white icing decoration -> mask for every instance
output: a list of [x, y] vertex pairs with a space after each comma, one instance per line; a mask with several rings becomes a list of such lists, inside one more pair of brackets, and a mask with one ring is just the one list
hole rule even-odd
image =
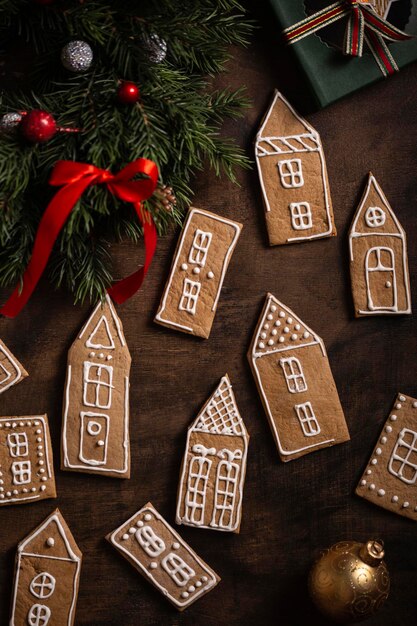
[[375, 490], [375, 483], [374, 485], [373, 483], [369, 485], [369, 489], [371, 490]]
[[269, 342], [267, 342], [269, 346], [273, 346], [274, 345], [274, 341], [271, 339], [269, 340], [267, 341]]
[[[19, 485], [30, 484], [32, 476], [31, 469], [31, 461], [16, 461], [12, 463], [11, 469], [13, 478], [13, 485]], [[17, 495], [18, 492], [13, 491], [13, 495]]]
[[46, 542], [46, 545], [49, 547], [53, 547], [55, 544], [55, 540], [51, 537], [49, 537]]
[[105, 446], [105, 441], [101, 440], [100, 439], [97, 443], [97, 446], [101, 447]]
[[372, 470], [371, 469], [367, 469], [366, 472], [367, 475], [371, 475], [372, 474]]
[[207, 275], [207, 278], [210, 280], [214, 278], [214, 273], [211, 271], [209, 271]]
[[310, 204], [307, 202], [296, 202], [289, 205], [291, 217], [291, 224], [293, 229], [297, 231], [310, 229], [313, 225], [312, 214]]
[[262, 339], [265, 339], [267, 336], [268, 335], [264, 332], [262, 332], [260, 336], [261, 336]]
[[186, 263], [182, 263], [181, 266], [181, 270], [186, 271], [188, 269], [188, 265]]
[[208, 450], [205, 446], [195, 445], [192, 450], [199, 455], [193, 456], [190, 461], [188, 473], [187, 490], [185, 498], [185, 507], [184, 520], [196, 526], [200, 526], [204, 524], [204, 516], [206, 504], [207, 490], [209, 476], [212, 464], [211, 460], [207, 458], [208, 454], [214, 455], [216, 451], [214, 448]]
[[7, 444], [9, 449], [9, 453], [12, 458], [26, 457], [29, 453], [27, 432], [21, 433], [12, 433], [7, 435]]
[[234, 523], [234, 511], [236, 507], [237, 494], [239, 481], [240, 464], [233, 461], [236, 460], [241, 461], [243, 456], [242, 450], [235, 450], [223, 449], [218, 452], [218, 458], [224, 459], [218, 464], [217, 468], [214, 498], [214, 508], [210, 526], [216, 528], [221, 528], [224, 530], [232, 530]]
[[267, 318], [269, 321], [273, 320], [273, 316], [272, 314], [268, 314], [267, 317]]
[[289, 333], [289, 329], [286, 325], [286, 327], [284, 327], [283, 332], [285, 333]]
[[278, 168], [281, 182], [282, 186], [286, 189], [299, 188], [304, 186], [304, 181], [302, 169], [302, 161], [298, 158], [293, 159], [287, 159], [278, 161]]
[[381, 455], [382, 451], [381, 448], [377, 448], [375, 453], [377, 454], [375, 455]]
[[379, 461], [375, 458], [374, 457], [371, 461], [371, 462], [372, 465], [376, 465], [378, 462]]
[[409, 503], [410, 502], [407, 501], [403, 502], [402, 506], [403, 508], [407, 508], [409, 507]]
[[145, 521], [151, 521], [152, 519], [152, 515], [150, 513], [146, 513], [144, 517]]
[[381, 443], [384, 444], [387, 442], [387, 437], [385, 436], [384, 435], [381, 439]]
[[305, 403], [297, 405], [295, 405], [294, 408], [303, 432], [306, 437], [310, 437], [318, 435], [321, 431], [319, 424], [315, 415], [310, 401]]
[[213, 235], [211, 232], [198, 229], [196, 229], [194, 237], [189, 253], [188, 261], [192, 264], [196, 264], [203, 268], [206, 264], [208, 252], [212, 239]]
[[270, 307], [272, 312], [275, 312], [277, 308], [276, 305], [271, 305], [271, 307]]
[[392, 431], [392, 427], [389, 425], [388, 424], [385, 428], [385, 429], [387, 433], [391, 433]]
[[384, 225], [386, 220], [386, 213], [382, 208], [378, 207], [369, 207], [365, 214], [365, 221], [367, 226], [371, 228], [375, 228], [380, 227]]
[[52, 575], [47, 572], [42, 572], [33, 578], [30, 584], [30, 591], [36, 598], [41, 599], [45, 599], [50, 597], [54, 593], [56, 584], [56, 579]]
[[296, 334], [292, 334], [291, 336], [291, 340], [295, 341], [297, 339], [297, 335]]
[[162, 538], [157, 535], [151, 526], [146, 525], [137, 530], [133, 527], [133, 531], [138, 542], [147, 555], [154, 558], [162, 554], [166, 549], [166, 545]]
[[[402, 407], [401, 403], [397, 403], [395, 406], [396, 409], [401, 409]], [[396, 416], [391, 416], [391, 419], [394, 419], [392, 418], [396, 419]]]
[[151, 570], [152, 569], [156, 569], [158, 566], [159, 565], [155, 562], [151, 562], [149, 566]]
[[[101, 349], [106, 349], [113, 350], [115, 347], [114, 341], [111, 333], [108, 321], [105, 315], [102, 315], [98, 321], [94, 329], [87, 340], [85, 345], [90, 348]], [[100, 330], [103, 325], [107, 336], [107, 340], [108, 340], [106, 344], [96, 343], [95, 338], [96, 335]]]
[[196, 308], [201, 288], [201, 283], [185, 278], [183, 284], [183, 290], [181, 298], [178, 305], [178, 310], [187, 312], [194, 316], [196, 313]]
[[398, 435], [398, 438], [389, 460], [388, 469], [390, 473], [398, 478], [403, 482], [407, 484], [415, 484], [417, 480], [417, 464], [416, 460], [417, 454], [417, 432], [407, 428], [403, 428]]
[[[391, 208], [382, 190], [374, 177], [370, 174], [366, 189], [353, 221], [349, 234], [350, 259], [353, 264], [355, 260], [354, 249], [354, 242], [358, 239], [364, 237], [386, 237], [387, 241], [392, 240], [392, 246], [376, 246], [368, 250], [365, 259], [365, 284], [367, 296], [367, 309], [358, 311], [361, 315], [386, 314], [402, 314], [411, 313], [411, 303], [409, 277], [407, 262], [407, 245], [405, 233], [395, 214]], [[376, 233], [374, 229], [370, 232], [360, 232], [357, 227], [359, 219], [366, 207], [371, 187], [374, 187], [380, 198], [386, 212], [393, 220], [396, 230], [391, 228], [388, 232], [382, 228]], [[392, 284], [388, 288], [392, 288], [392, 305], [388, 306], [374, 301], [370, 286], [370, 275], [376, 272], [382, 272], [381, 276], [386, 280], [386, 275], [388, 271], [392, 274], [388, 282]], [[400, 267], [404, 282], [406, 303], [402, 309], [398, 307], [398, 279], [397, 262]], [[394, 242], [400, 238], [402, 251], [396, 258]], [[381, 262], [381, 250], [389, 261]]]
[[392, 500], [393, 504], [394, 503], [398, 502], [399, 498], [397, 495], [394, 495], [391, 500]]
[[362, 481], [361, 479], [361, 485], [364, 486], [368, 483], [367, 482], [364, 478]]
[[199, 267], [194, 267], [192, 271], [194, 272], [192, 273], [197, 275], [200, 274], [200, 270], [201, 271]]
[[272, 335], [275, 336], [277, 335], [278, 331], [274, 328], [271, 332]]
[[161, 564], [163, 568], [168, 574], [178, 587], [183, 587], [188, 584], [190, 579], [195, 576], [195, 571], [177, 554], [171, 552], [161, 560]]
[[[231, 220], [215, 215], [211, 214], [199, 209], [190, 209], [182, 232], [180, 241], [174, 258], [173, 267], [175, 267], [182, 252], [187, 233], [192, 223], [192, 220], [195, 215], [202, 215], [206, 218], [231, 226], [234, 230], [234, 236], [224, 257], [219, 281], [217, 286], [217, 290], [212, 307], [212, 311], [216, 310], [228, 264], [241, 230], [241, 226]], [[163, 318], [163, 312], [165, 311], [167, 298], [170, 291], [175, 271], [171, 271], [161, 303], [160, 308], [155, 317], [156, 320], [165, 322], [174, 327], [193, 333], [194, 329], [192, 327], [177, 323], [169, 319]]]
[[417, 408], [417, 402], [413, 402], [413, 408]]
[[385, 495], [385, 493], [386, 493], [384, 489], [380, 488], [382, 489], [379, 489], [377, 493], [378, 493], [378, 496], [382, 496], [381, 497]]
[[302, 366], [300, 360], [294, 357], [289, 357], [278, 360], [283, 371], [287, 385], [288, 391], [291, 393], [299, 393], [307, 391], [308, 387], [305, 378]]
[[[113, 366], [104, 364], [85, 361], [83, 365], [83, 402], [85, 406], [95, 407], [102, 409], [110, 409], [112, 402], [113, 378]], [[89, 389], [93, 391], [92, 395], [94, 400], [89, 399]], [[93, 371], [96, 370], [94, 375]]]
[[180, 544], [178, 542], [174, 542], [172, 545], [172, 549], [177, 550], [180, 548]]
[[[81, 462], [90, 466], [103, 466], [107, 464], [108, 444], [110, 425], [110, 419], [108, 415], [94, 412], [80, 412], [80, 448], [78, 457]], [[91, 439], [96, 437], [103, 432], [103, 428], [105, 433], [104, 442], [101, 437], [99, 441], [103, 441], [103, 445], [99, 445], [100, 451], [96, 454], [91, 447]], [[96, 432], [99, 419], [101, 422], [101, 428]], [[90, 432], [89, 425], [93, 423], [93, 432]]]
[[51, 609], [45, 605], [39, 604], [33, 604], [30, 609], [27, 618], [27, 622], [29, 626], [47, 626], [51, 615]]
[[405, 402], [406, 401], [406, 397], [402, 395], [401, 396], [400, 394], [399, 399], [401, 402]]
[[279, 327], [281, 326], [281, 322], [278, 320], [275, 321], [275, 326]]

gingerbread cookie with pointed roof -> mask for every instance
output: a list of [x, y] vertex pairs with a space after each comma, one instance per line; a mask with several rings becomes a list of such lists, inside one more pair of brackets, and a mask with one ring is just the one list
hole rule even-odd
[[265, 207], [265, 213], [270, 245], [279, 245], [312, 240], [336, 235], [328, 176], [322, 144], [319, 134], [307, 121], [298, 114], [280, 92], [276, 91], [271, 105], [264, 119], [256, 138], [255, 155]]
[[131, 359], [124, 335], [121, 322], [108, 295], [103, 304], [99, 303], [69, 350], [64, 400], [61, 448], [61, 466], [63, 470], [93, 473], [121, 478], [130, 478], [129, 401], [130, 371]]
[[20, 382], [29, 375], [23, 366], [2, 341], [0, 339], [0, 394], [1, 394], [14, 385]]
[[295, 313], [272, 295], [268, 294], [252, 340], [248, 356], [255, 379], [278, 449], [282, 461], [289, 461], [319, 449], [347, 441], [350, 437], [323, 341], [319, 336], [297, 317]]
[[244, 423], [238, 409], [230, 380], [227, 373], [222, 379], [214, 392], [207, 401], [188, 430], [186, 449], [181, 471], [177, 502], [176, 523], [190, 526], [239, 533], [242, 514], [242, 504], [249, 437]]
[[375, 315], [398, 315], [411, 313], [411, 303], [406, 234], [374, 176], [369, 174], [367, 185], [353, 220], [349, 233], [350, 267], [352, 291], [356, 317]]

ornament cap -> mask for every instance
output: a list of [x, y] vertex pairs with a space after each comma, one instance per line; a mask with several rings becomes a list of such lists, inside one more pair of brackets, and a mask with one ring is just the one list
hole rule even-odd
[[373, 567], [378, 567], [382, 561], [385, 555], [384, 544], [382, 540], [371, 540], [362, 546], [360, 552], [360, 556], [364, 562]]

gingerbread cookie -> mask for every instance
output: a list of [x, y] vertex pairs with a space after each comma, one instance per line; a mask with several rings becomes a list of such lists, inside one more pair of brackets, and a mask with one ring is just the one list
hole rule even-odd
[[350, 440], [349, 434], [324, 345], [322, 339], [296, 316], [293, 311], [276, 299], [272, 294], [268, 294], [249, 350], [248, 357], [263, 404], [268, 417], [277, 446], [282, 461], [289, 461], [319, 449]]
[[28, 374], [22, 365], [1, 340], [0, 341], [0, 395], [12, 386], [20, 382], [29, 375]]
[[307, 121], [298, 114], [280, 92], [276, 91], [271, 105], [256, 137], [255, 155], [263, 196], [270, 245], [279, 245], [312, 240], [336, 235], [329, 184], [324, 154], [319, 134]]
[[182, 467], [178, 494], [176, 523], [222, 531], [239, 532], [242, 512], [242, 503], [249, 438], [245, 425], [239, 412], [229, 378], [226, 373], [217, 388], [203, 407], [188, 431], [186, 449]]
[[226, 271], [243, 226], [237, 222], [227, 219], [205, 210], [190, 208], [177, 246], [166, 287], [155, 318], [156, 322], [168, 327], [205, 338], [209, 337]]
[[369, 461], [356, 489], [356, 494], [388, 510], [417, 521], [417, 400], [399, 393]]
[[63, 413], [62, 444], [62, 454], [61, 469], [66, 470], [100, 474], [121, 478], [130, 478], [129, 403], [129, 380], [131, 359], [120, 320], [108, 295], [103, 304], [99, 303], [69, 350]]
[[183, 610], [213, 588], [220, 580], [216, 573], [204, 562], [162, 517], [149, 502], [126, 522], [107, 537], [108, 541], [143, 575], [179, 610]]
[[78, 592], [82, 555], [60, 511], [56, 509], [46, 520], [18, 545], [15, 568], [15, 575], [10, 626], [73, 626]]
[[353, 220], [349, 234], [351, 282], [356, 317], [374, 315], [411, 314], [410, 284], [408, 266], [406, 234], [394, 213], [374, 176], [370, 173], [367, 186]]
[[55, 479], [54, 475], [52, 450], [47, 415], [40, 416], [16, 416], [0, 418], [0, 505], [28, 503], [40, 500], [56, 497]]

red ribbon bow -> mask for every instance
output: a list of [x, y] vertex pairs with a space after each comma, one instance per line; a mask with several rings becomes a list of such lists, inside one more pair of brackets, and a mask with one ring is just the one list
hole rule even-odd
[[358, 57], [362, 56], [364, 40], [367, 44], [384, 76], [398, 71], [398, 67], [385, 41], [407, 41], [413, 37], [400, 30], [378, 15], [368, 0], [337, 0], [336, 2], [293, 25], [284, 30], [284, 34], [289, 44], [293, 44], [302, 39], [318, 31], [328, 25], [346, 16], [348, 17], [347, 27], [345, 33], [344, 54]]
[[[36, 235], [32, 255], [23, 277], [23, 289], [17, 286], [5, 305], [0, 310], [0, 314], [12, 318], [18, 315], [29, 299], [37, 284], [46, 266], [56, 240], [75, 205], [85, 190], [92, 185], [104, 184], [113, 195], [126, 202], [133, 203], [137, 215], [142, 226], [145, 246], [145, 263], [140, 269], [111, 287], [108, 292], [116, 302], [121, 303], [131, 297], [141, 286], [148, 270], [156, 249], [157, 237], [155, 225], [150, 214], [142, 208], [142, 202], [151, 196], [156, 188], [158, 179], [158, 168], [154, 162], [140, 157], [128, 165], [115, 175], [109, 171], [98, 168], [94, 165], [69, 161], [60, 161], [56, 163], [50, 178], [50, 185], [63, 186], [54, 196], [42, 216]], [[132, 180], [136, 174], [143, 174], [148, 177], [140, 180]]]

